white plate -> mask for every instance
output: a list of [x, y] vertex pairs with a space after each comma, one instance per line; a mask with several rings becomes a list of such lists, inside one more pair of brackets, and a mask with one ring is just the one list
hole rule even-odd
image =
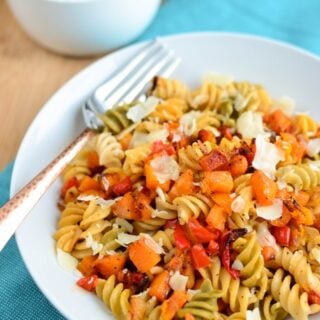
[[[210, 71], [233, 75], [236, 79], [247, 80], [263, 84], [275, 98], [284, 95], [293, 97], [300, 108], [320, 118], [319, 103], [320, 61], [316, 56], [291, 46], [270, 40], [250, 36], [222, 33], [200, 33], [174, 36], [162, 39], [184, 60], [173, 76], [192, 85], [198, 84], [204, 74]], [[80, 106], [93, 89], [137, 50], [140, 45], [133, 45], [101, 59], [78, 74], [58, 91], [46, 104], [33, 122], [23, 140], [17, 156], [12, 176], [11, 195], [15, 194], [20, 188], [42, 168], [69, 142], [84, 128], [80, 110]], [[58, 213], [56, 202], [58, 198], [59, 182], [56, 182], [42, 199], [18, 230], [16, 236], [21, 253], [29, 271], [37, 285], [57, 309], [67, 318], [77, 320], [96, 319], [106, 319], [106, 309], [96, 297], [76, 287], [74, 277], [60, 268], [56, 261], [52, 236], [55, 230]]]

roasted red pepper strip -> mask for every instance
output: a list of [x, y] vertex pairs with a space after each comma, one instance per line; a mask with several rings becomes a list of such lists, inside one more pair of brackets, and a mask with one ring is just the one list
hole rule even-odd
[[63, 197], [64, 198], [68, 189], [70, 189], [72, 187], [78, 187], [78, 181], [76, 177], [73, 177], [71, 178], [64, 183], [61, 189], [61, 197]]
[[177, 223], [175, 227], [174, 234], [175, 241], [176, 247], [183, 250], [185, 249], [189, 249], [191, 246], [189, 239], [187, 237], [183, 228], [180, 224]]
[[235, 241], [237, 238], [242, 236], [246, 234], [247, 230], [245, 228], [241, 229], [236, 229], [225, 233], [221, 240], [220, 249], [221, 260], [224, 267], [229, 273], [233, 279], [238, 279], [240, 276], [240, 271], [232, 268], [231, 265], [231, 260], [230, 249], [231, 243]]
[[119, 182], [115, 184], [112, 188], [112, 190], [117, 196], [121, 196], [125, 194], [130, 191], [131, 191], [132, 187], [132, 185], [131, 181], [129, 177], [127, 177], [125, 178]]
[[291, 231], [290, 227], [286, 226], [281, 226], [283, 227], [273, 227], [272, 229], [272, 233], [275, 238], [277, 242], [280, 246], [288, 246], [290, 241]]
[[191, 249], [191, 255], [193, 264], [195, 269], [203, 268], [209, 266], [211, 262], [211, 260], [207, 254], [204, 248], [201, 244], [195, 244]]
[[217, 239], [217, 235], [214, 233], [210, 231], [200, 224], [198, 220], [194, 218], [189, 219], [189, 220], [187, 225], [190, 231], [190, 232], [197, 242], [204, 243], [206, 243], [210, 241], [211, 240], [215, 240]]
[[93, 291], [97, 285], [98, 279], [97, 275], [91, 275], [93, 276], [85, 277], [80, 279], [76, 282], [78, 286], [79, 286], [84, 289], [88, 291]]

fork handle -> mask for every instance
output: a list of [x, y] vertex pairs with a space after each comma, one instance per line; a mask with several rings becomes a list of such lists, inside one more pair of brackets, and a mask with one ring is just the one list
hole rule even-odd
[[65, 167], [74, 157], [89, 140], [95, 134], [91, 129], [86, 129], [65, 149], [45, 168], [2, 207], [0, 209], [0, 252], [22, 222], [23, 220], [45, 193], [53, 182], [55, 181]]

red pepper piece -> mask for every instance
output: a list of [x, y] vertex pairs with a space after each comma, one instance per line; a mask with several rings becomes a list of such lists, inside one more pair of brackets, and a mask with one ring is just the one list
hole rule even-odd
[[229, 273], [233, 279], [238, 279], [240, 276], [240, 271], [232, 268], [231, 265], [231, 255], [230, 251], [231, 243], [235, 241], [237, 238], [242, 236], [246, 234], [247, 230], [245, 228], [241, 229], [236, 229], [225, 233], [221, 240], [220, 249], [221, 260], [224, 267]]
[[224, 126], [222, 126], [219, 130], [221, 134], [221, 136], [226, 138], [227, 139], [231, 141], [233, 137], [232, 135], [231, 128]]
[[213, 150], [208, 154], [202, 157], [199, 161], [199, 163], [203, 170], [206, 171], [222, 170], [227, 168], [229, 161], [227, 155], [223, 152], [219, 150]]
[[214, 254], [218, 252], [219, 250], [219, 244], [214, 240], [210, 240], [210, 241], [207, 248], [207, 252], [210, 254]]
[[153, 142], [151, 149], [151, 153], [154, 154], [159, 154], [163, 153], [168, 155], [172, 155], [176, 152], [175, 151], [174, 147], [170, 144], [165, 144], [160, 140], [156, 140], [158, 141]]
[[203, 268], [209, 266], [211, 262], [211, 260], [209, 256], [207, 254], [204, 248], [201, 244], [195, 244], [191, 249], [191, 255], [193, 264], [195, 269]]
[[198, 132], [198, 137], [200, 140], [200, 141], [204, 143], [206, 141], [208, 141], [215, 142], [216, 140], [212, 132], [208, 130], [202, 129]]
[[91, 275], [93, 276], [85, 277], [80, 279], [76, 282], [78, 286], [79, 286], [84, 289], [88, 291], [93, 291], [97, 285], [98, 279], [97, 275]]
[[283, 227], [273, 227], [272, 229], [272, 233], [275, 238], [277, 242], [280, 246], [288, 246], [290, 241], [291, 231], [290, 227], [286, 226], [281, 226]]
[[308, 292], [308, 298], [309, 304], [319, 304], [320, 306], [320, 295], [313, 291], [309, 291], [311, 292]]
[[125, 194], [130, 191], [131, 191], [132, 187], [132, 183], [131, 182], [130, 177], [127, 177], [125, 178], [119, 182], [115, 184], [112, 188], [112, 190], [117, 196], [121, 196]]
[[191, 245], [189, 240], [187, 237], [183, 228], [180, 224], [177, 223], [175, 227], [174, 234], [175, 241], [176, 247], [183, 250], [188, 249], [192, 246]]
[[189, 219], [187, 226], [190, 231], [190, 232], [197, 242], [204, 243], [208, 242], [211, 240], [216, 240], [218, 235], [210, 231], [200, 224], [198, 220], [194, 218]]
[[78, 181], [76, 177], [73, 177], [71, 178], [64, 183], [61, 189], [61, 197], [63, 197], [64, 198], [68, 189], [70, 189], [72, 187], [78, 187]]
[[177, 219], [172, 219], [170, 220], [166, 220], [166, 222], [164, 227], [167, 228], [175, 228], [176, 225], [178, 221]]

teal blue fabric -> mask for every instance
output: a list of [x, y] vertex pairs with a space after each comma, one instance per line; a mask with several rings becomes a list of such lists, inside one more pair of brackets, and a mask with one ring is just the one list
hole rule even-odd
[[[320, 9], [320, 0], [309, 0], [305, 1], [299, 0], [257, 0], [253, 1], [243, 0], [165, 0], [160, 11], [152, 24], [148, 29], [138, 40], [149, 39], [157, 36], [196, 31], [226, 31], [246, 33], [264, 36], [288, 42], [318, 54], [320, 53], [320, 21], [319, 17]], [[15, 319], [23, 320], [36, 319], [63, 319], [59, 312], [55, 310], [37, 288], [25, 267], [13, 238], [0, 254], [0, 320]], [[4, 204], [9, 195], [9, 183], [13, 166], [11, 163], [0, 175], [0, 205]]]

